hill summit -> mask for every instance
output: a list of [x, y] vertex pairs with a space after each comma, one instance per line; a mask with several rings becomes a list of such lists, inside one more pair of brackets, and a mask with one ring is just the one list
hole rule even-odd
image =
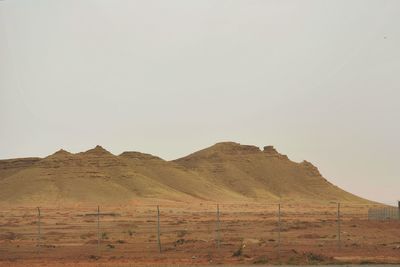
[[128, 203], [133, 200], [162, 199], [177, 201], [217, 201], [222, 202], [247, 201], [271, 202], [292, 200], [308, 202], [323, 202], [334, 201], [364, 203], [368, 201], [345, 191], [328, 182], [314, 165], [307, 161], [299, 163], [293, 162], [285, 155], [281, 154], [272, 146], [266, 146], [261, 150], [258, 146], [244, 145], [233, 142], [221, 142], [177, 160], [166, 161], [156, 156], [134, 151], [124, 152], [117, 156], [99, 146], [84, 152], [73, 154], [62, 149], [45, 158], [28, 158], [0, 160], [0, 202], [19, 204], [60, 203]]

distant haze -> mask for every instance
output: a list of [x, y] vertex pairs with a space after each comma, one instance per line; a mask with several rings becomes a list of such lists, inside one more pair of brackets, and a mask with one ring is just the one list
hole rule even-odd
[[99, 144], [115, 154], [128, 150], [149, 152], [171, 160], [221, 141], [231, 141], [262, 146], [271, 144], [294, 161], [308, 160], [313, 163], [329, 181], [351, 192], [367, 198], [393, 204], [400, 196], [400, 0], [288, 1], [246, 0], [150, 1], [18, 1], [0, 0], [0, 158], [46, 156], [61, 148], [74, 152], [86, 150]]

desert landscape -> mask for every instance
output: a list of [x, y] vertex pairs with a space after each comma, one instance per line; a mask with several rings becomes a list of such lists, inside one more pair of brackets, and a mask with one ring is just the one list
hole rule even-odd
[[91, 0], [81, 1], [59, 0], [0, 0], [0, 267], [43, 267], [214, 266], [323, 266], [400, 265], [400, 181], [399, 176], [400, 122], [400, 0], [255, 0], [191, 0]]
[[161, 265], [269, 264], [289, 264], [400, 263], [400, 225], [395, 208], [379, 217], [371, 217], [371, 209], [385, 209], [384, 205], [358, 197], [340, 189], [327, 181], [312, 164], [306, 161], [298, 163], [279, 153], [270, 145], [261, 150], [257, 147], [230, 142], [223, 142], [173, 161], [166, 161], [158, 157], [137, 152], [125, 152], [117, 157], [99, 146], [85, 152], [74, 154], [61, 150], [45, 158], [32, 158], [0, 160], [0, 266], [102, 266]]

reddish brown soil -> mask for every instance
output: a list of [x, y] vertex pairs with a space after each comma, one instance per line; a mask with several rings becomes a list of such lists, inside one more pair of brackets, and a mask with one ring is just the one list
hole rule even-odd
[[[157, 233], [157, 214], [155, 205], [139, 205], [128, 207], [101, 207], [100, 223], [100, 247], [97, 246], [97, 207], [41, 208], [41, 239], [38, 247], [37, 242], [37, 209], [28, 207], [12, 208], [3, 207], [0, 212], [0, 266], [96, 266], [119, 265], [117, 266], [176, 264], [280, 264], [365, 263], [400, 263], [400, 221], [368, 221], [366, 206], [343, 205], [341, 224], [341, 243], [339, 248], [336, 205], [317, 206], [282, 205], [280, 244], [277, 211], [277, 205], [245, 204], [220, 204], [220, 248], [217, 247], [216, 205], [208, 203], [193, 203], [189, 205], [168, 203], [160, 206], [161, 213], [160, 222], [162, 253], [158, 252]], [[242, 243], [245, 247], [239, 252]]]

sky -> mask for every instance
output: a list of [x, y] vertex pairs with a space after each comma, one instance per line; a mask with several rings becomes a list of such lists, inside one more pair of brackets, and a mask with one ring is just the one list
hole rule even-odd
[[154, 154], [168, 160], [175, 159], [222, 141], [230, 141], [260, 146], [271, 145], [294, 161], [308, 160], [318, 167], [323, 176], [333, 183], [351, 192], [373, 200], [394, 204], [400, 197], [399, 153], [400, 149], [400, 6], [399, 0], [317, 0], [313, 1], [263, 0], [213, 0], [73, 1], [39, 0], [35, 1], [3, 0], [0, 4], [0, 159], [34, 156], [46, 156], [61, 148], [74, 152], [86, 151], [98, 144], [115, 154], [129, 150]]

